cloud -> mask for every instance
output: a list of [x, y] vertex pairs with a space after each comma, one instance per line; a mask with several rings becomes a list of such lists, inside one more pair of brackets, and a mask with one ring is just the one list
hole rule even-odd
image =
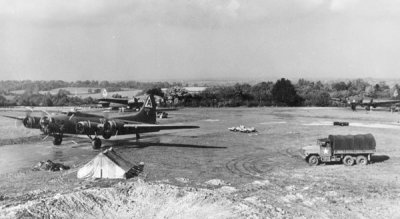
[[391, 15], [397, 15], [400, 11], [400, 2], [396, 0], [384, 0], [380, 1], [370, 0], [289, 0], [284, 1], [280, 0], [121, 0], [115, 1], [107, 0], [4, 0], [0, 2], [0, 22], [18, 22], [23, 24], [50, 25], [58, 26], [67, 25], [102, 25], [115, 24], [132, 25], [147, 24], [179, 26], [189, 28], [215, 28], [267, 21], [283, 21], [287, 19], [294, 20], [315, 14], [327, 16], [331, 13], [344, 13], [362, 18], [371, 16], [384, 18]]
[[331, 10], [334, 11], [341, 11], [346, 10], [353, 9], [358, 5], [359, 1], [360, 0], [331, 0], [330, 7]]
[[170, 25], [177, 25], [199, 27], [211, 27], [234, 24], [238, 22], [242, 22], [255, 21], [270, 18], [292, 16], [298, 13], [306, 13], [319, 7], [325, 1], [321, 0], [293, 0], [289, 1], [273, 0], [190, 0], [120, 0], [116, 1], [108, 0], [4, 0], [0, 2], [0, 17], [3, 20], [31, 24], [54, 24], [56, 25], [66, 23], [107, 23], [121, 19], [128, 19], [131, 23], [140, 22], [147, 22], [162, 23]]
[[84, 23], [88, 21], [97, 19], [103, 16], [108, 17], [108, 15], [116, 16], [120, 10], [121, 12], [126, 8], [130, 8], [134, 1], [126, 0], [118, 0], [118, 5], [114, 1], [100, 0], [59, 0], [55, 1], [49, 0], [4, 0], [0, 2], [0, 19], [4, 22], [11, 22], [23, 24], [62, 24], [64, 23], [80, 21]]

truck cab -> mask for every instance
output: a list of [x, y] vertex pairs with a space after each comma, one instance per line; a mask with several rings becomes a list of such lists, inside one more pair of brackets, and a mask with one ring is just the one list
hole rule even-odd
[[323, 139], [318, 139], [315, 145], [310, 145], [302, 148], [301, 152], [301, 156], [311, 165], [318, 165], [319, 162], [322, 161], [328, 162], [332, 160], [332, 147], [329, 138], [321, 138]]

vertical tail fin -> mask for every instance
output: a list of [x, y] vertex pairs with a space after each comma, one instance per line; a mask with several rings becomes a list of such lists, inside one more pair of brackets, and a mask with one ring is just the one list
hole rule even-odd
[[155, 99], [153, 95], [149, 95], [146, 99], [142, 107], [137, 114], [131, 116], [127, 116], [117, 117], [120, 119], [128, 120], [138, 122], [151, 124], [155, 124], [156, 122], [156, 104]]
[[104, 87], [102, 94], [103, 98], [106, 98], [108, 95], [107, 91]]

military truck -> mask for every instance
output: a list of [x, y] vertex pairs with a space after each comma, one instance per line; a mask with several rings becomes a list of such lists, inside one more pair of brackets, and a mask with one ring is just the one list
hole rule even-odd
[[371, 155], [375, 152], [376, 144], [374, 136], [371, 134], [360, 134], [358, 135], [329, 135], [328, 138], [318, 139], [316, 145], [306, 146], [301, 149], [301, 155], [310, 165], [315, 166], [322, 162], [322, 163], [331, 162], [344, 162], [342, 163], [348, 166], [352, 166], [355, 163], [361, 165], [367, 165], [371, 160]]

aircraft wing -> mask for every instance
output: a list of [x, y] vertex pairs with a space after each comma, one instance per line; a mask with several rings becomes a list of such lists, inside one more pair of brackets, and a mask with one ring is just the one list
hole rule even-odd
[[116, 103], [128, 105], [128, 99], [120, 98], [99, 98], [98, 101], [101, 102], [105, 102]]
[[21, 122], [24, 118], [12, 116], [4, 115], [1, 116], [13, 119], [21, 120]]
[[149, 124], [145, 124], [141, 123], [143, 124], [124, 124], [124, 128], [132, 129], [137, 130], [140, 132], [157, 131], [171, 129], [191, 129], [200, 128], [199, 126], [185, 125], [165, 125]]
[[157, 112], [168, 111], [176, 111], [179, 109], [175, 108], [171, 108], [161, 107], [157, 107], [156, 110]]
[[378, 102], [374, 102], [372, 103], [378, 106], [381, 105], [386, 105], [390, 104], [388, 105], [393, 104], [400, 103], [400, 100], [395, 100], [391, 101], [386, 101]]
[[374, 99], [374, 101], [362, 103], [359, 105], [364, 106], [375, 106], [373, 107], [382, 106], [386, 106], [395, 104], [400, 103], [400, 100], [386, 100], [378, 101], [380, 100], [375, 101]]

